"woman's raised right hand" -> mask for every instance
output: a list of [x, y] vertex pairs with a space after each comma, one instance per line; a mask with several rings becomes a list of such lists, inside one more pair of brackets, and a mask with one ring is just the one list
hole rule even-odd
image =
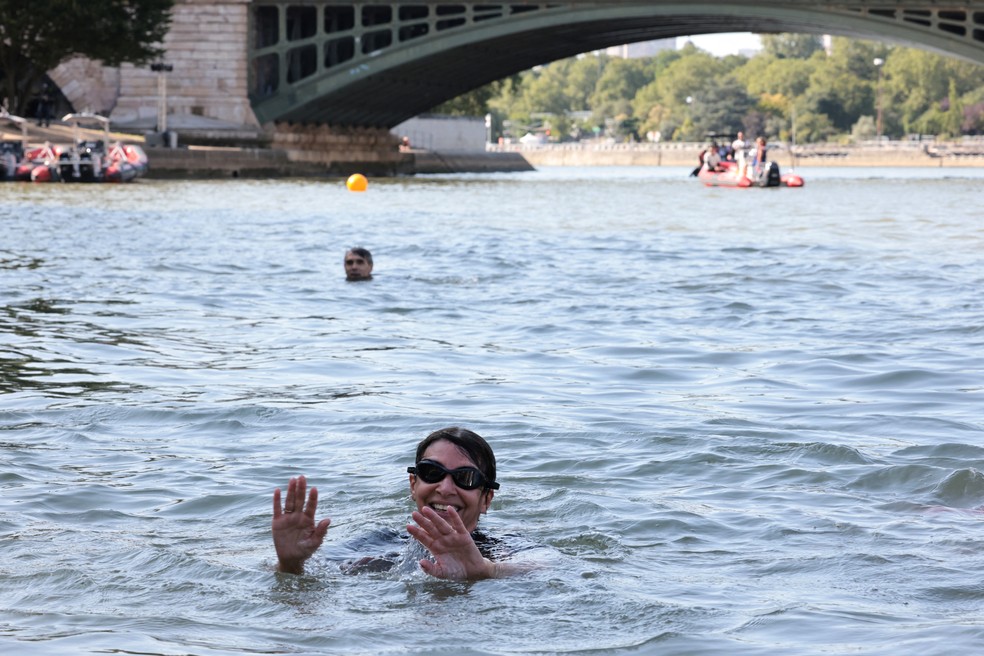
[[275, 489], [273, 496], [273, 510], [272, 529], [273, 539], [278, 559], [278, 571], [295, 574], [302, 574], [305, 561], [313, 555], [321, 545], [330, 524], [330, 519], [326, 518], [317, 523], [315, 517], [318, 499], [317, 488], [311, 487], [305, 504], [306, 478], [302, 475], [289, 480], [286, 497], [281, 508], [281, 488]]

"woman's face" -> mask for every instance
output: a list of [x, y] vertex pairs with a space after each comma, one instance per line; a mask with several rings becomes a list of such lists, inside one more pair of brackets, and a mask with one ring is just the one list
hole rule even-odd
[[[451, 476], [447, 475], [437, 483], [430, 484], [411, 474], [409, 478], [411, 494], [419, 510], [427, 505], [444, 516], [449, 506], [454, 508], [469, 532], [475, 531], [480, 515], [486, 512], [494, 495], [493, 491], [481, 487], [471, 490], [465, 490], [456, 486]], [[441, 439], [429, 444], [421, 459], [432, 460], [451, 470], [463, 467], [476, 467], [475, 463], [460, 449], [449, 441]]]

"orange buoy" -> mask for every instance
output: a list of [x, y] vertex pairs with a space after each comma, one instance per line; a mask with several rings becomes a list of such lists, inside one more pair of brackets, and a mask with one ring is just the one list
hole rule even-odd
[[346, 182], [346, 185], [349, 191], [356, 192], [362, 192], [366, 191], [368, 183], [367, 179], [364, 175], [357, 173], [350, 175]]

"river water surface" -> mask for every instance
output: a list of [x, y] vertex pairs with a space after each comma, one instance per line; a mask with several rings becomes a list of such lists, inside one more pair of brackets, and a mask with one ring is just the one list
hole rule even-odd
[[[5, 654], [680, 654], [950, 654], [979, 652], [984, 641], [984, 225], [980, 217], [984, 170], [803, 169], [804, 189], [705, 189], [679, 169], [546, 169], [534, 173], [372, 180], [366, 193], [349, 193], [341, 181], [143, 181], [126, 186], [0, 185], [0, 650]], [[412, 565], [381, 574], [344, 575], [332, 561], [353, 541], [409, 521], [407, 474], [417, 440], [450, 423], [484, 434], [496, 450], [502, 487], [482, 525], [491, 535], [519, 535], [540, 567], [520, 578], [464, 583], [430, 580]], [[322, 492], [319, 514], [333, 518], [326, 545], [304, 577], [276, 576], [269, 527], [272, 490], [301, 472]], [[374, 251], [375, 280], [345, 283], [341, 255], [354, 244]]]

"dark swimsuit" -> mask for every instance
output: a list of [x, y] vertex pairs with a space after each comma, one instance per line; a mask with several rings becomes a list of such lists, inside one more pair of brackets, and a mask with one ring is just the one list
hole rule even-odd
[[[412, 540], [408, 534], [402, 534], [391, 530], [381, 529], [351, 541], [344, 546], [349, 553], [355, 552], [378, 551], [388, 550], [381, 555], [357, 558], [333, 559], [341, 561], [339, 565], [343, 573], [353, 575], [357, 574], [388, 571], [398, 564], [405, 556], [404, 549]], [[481, 554], [492, 561], [501, 560], [520, 550], [507, 545], [502, 539], [491, 537], [476, 529], [471, 535]]]

